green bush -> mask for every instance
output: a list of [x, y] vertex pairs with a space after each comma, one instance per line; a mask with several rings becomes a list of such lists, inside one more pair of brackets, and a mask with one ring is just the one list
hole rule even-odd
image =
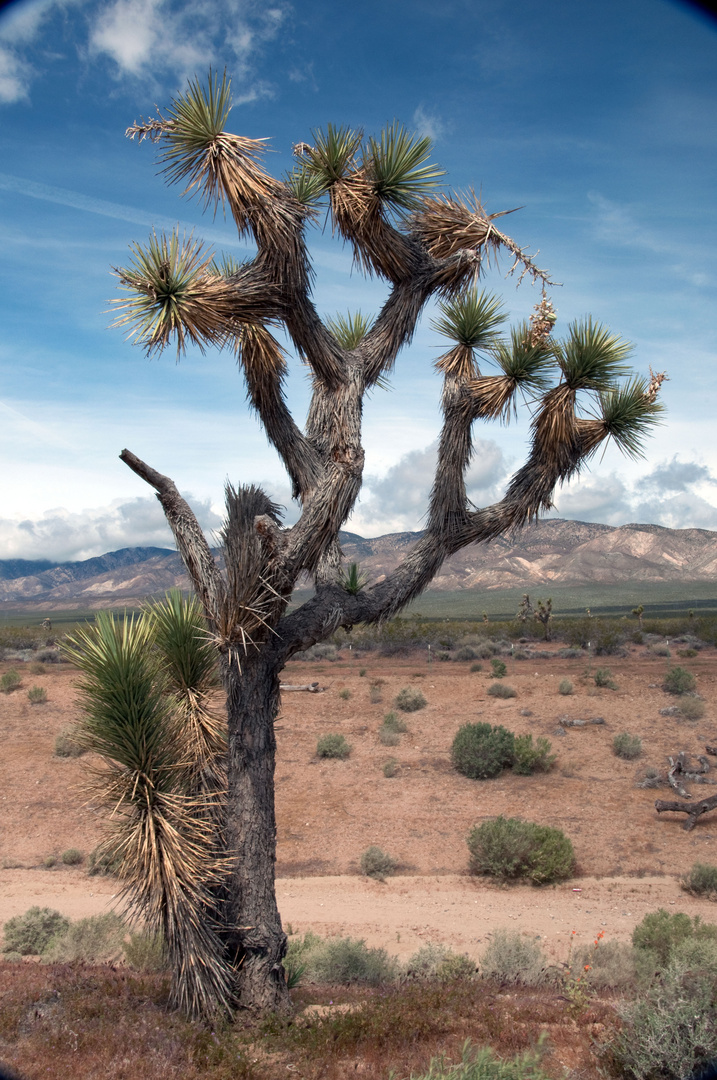
[[316, 752], [318, 757], [323, 758], [344, 759], [348, 757], [351, 751], [351, 746], [342, 734], [332, 733], [323, 736], [318, 739]]
[[674, 695], [682, 695], [693, 692], [696, 687], [696, 683], [695, 676], [690, 672], [679, 666], [668, 669], [663, 685], [665, 691]]
[[700, 698], [691, 696], [684, 696], [679, 705], [680, 714], [690, 720], [696, 720], [700, 719], [704, 716], [705, 708], [704, 702]]
[[451, 757], [454, 767], [465, 776], [474, 779], [484, 779], [496, 776], [505, 768], [513, 764], [515, 751], [515, 736], [503, 726], [492, 726], [487, 723], [469, 724], [461, 726], [454, 739], [451, 749]]
[[79, 865], [84, 861], [84, 855], [80, 850], [75, 848], [71, 848], [64, 851], [61, 856], [61, 860], [63, 864], [72, 866]]
[[384, 716], [383, 726], [386, 730], [395, 732], [400, 734], [405, 733], [408, 729], [404, 720], [397, 716], [396, 712], [390, 711]]
[[482, 671], [483, 667], [482, 663], [478, 662], [471, 663], [470, 669], [469, 669], [471, 673], [474, 673]]
[[563, 678], [560, 682], [558, 688], [558, 693], [564, 696], [570, 696], [573, 692], [573, 684], [569, 678]]
[[606, 668], [598, 668], [595, 673], [594, 678], [595, 686], [603, 688], [608, 688], [613, 690], [617, 690], [617, 685], [613, 679], [610, 670]]
[[394, 778], [399, 772], [399, 766], [398, 762], [395, 758], [391, 758], [383, 764], [383, 775], [387, 778]]
[[310, 982], [348, 985], [356, 983], [371, 985], [377, 985], [392, 981], [397, 977], [399, 970], [397, 961], [389, 956], [384, 949], [367, 947], [363, 940], [338, 937], [323, 940], [309, 932], [303, 938], [290, 942], [284, 967], [302, 965], [305, 978]]
[[574, 980], [580, 978], [596, 990], [621, 989], [633, 988], [636, 980], [636, 967], [633, 947], [627, 943], [616, 941], [600, 941], [597, 946], [583, 946], [575, 948], [571, 953], [570, 975]]
[[497, 682], [490, 685], [487, 690], [488, 695], [504, 699], [517, 697], [517, 691], [513, 688], [506, 684]]
[[458, 661], [472, 661], [476, 659], [476, 651], [470, 646], [465, 645], [458, 649], [453, 656], [453, 660]]
[[513, 818], [507, 819], [502, 816], [472, 828], [467, 839], [470, 856], [470, 872], [476, 874], [488, 875], [504, 880], [526, 878], [536, 884], [547, 884], [569, 878], [573, 873], [575, 860], [572, 843], [561, 830]]
[[31, 704], [36, 704], [45, 703], [47, 700], [47, 693], [44, 688], [37, 686], [33, 686], [28, 692], [27, 696]]
[[351, 697], [351, 691], [347, 688], [345, 688], [340, 691], [338, 696], [343, 700], [349, 700]]
[[123, 941], [126, 931], [126, 927], [123, 921], [116, 913], [110, 912], [85, 918], [72, 923], [63, 931], [54, 936], [44, 952], [43, 959], [49, 962], [73, 962], [100, 963], [120, 958], [123, 951]]
[[449, 1064], [444, 1057], [432, 1059], [427, 1073], [417, 1076], [412, 1074], [411, 1080], [548, 1080], [548, 1074], [544, 1072], [540, 1066], [542, 1054], [542, 1036], [537, 1050], [529, 1050], [517, 1055], [512, 1059], [500, 1059], [489, 1046], [485, 1046], [475, 1049], [467, 1039], [463, 1046], [461, 1061], [456, 1064]]
[[491, 659], [492, 677], [498, 679], [505, 677], [507, 673], [507, 668], [505, 663], [496, 657]]
[[544, 985], [550, 978], [548, 967], [548, 961], [536, 939], [525, 937], [517, 931], [499, 929], [494, 934], [480, 961], [479, 968], [482, 977], [506, 983], [534, 986]]
[[408, 961], [406, 965], [406, 975], [413, 978], [443, 982], [447, 982], [460, 978], [472, 978], [476, 972], [476, 964], [467, 954], [456, 954], [441, 944], [433, 943], [428, 943], [416, 952]]
[[135, 970], [153, 973], [160, 973], [168, 969], [168, 961], [164, 939], [161, 933], [157, 934], [145, 931], [131, 934], [129, 940], [123, 944], [124, 956], [128, 965]]
[[54, 752], [55, 756], [64, 758], [73, 757], [78, 757], [86, 752], [82, 744], [78, 739], [76, 730], [72, 727], [66, 727], [61, 730], [55, 738], [54, 747]]
[[11, 951], [26, 955], [41, 955], [53, 939], [66, 931], [70, 924], [69, 920], [56, 910], [34, 906], [24, 913], [7, 920], [4, 927], [4, 940], [3, 951]]
[[400, 742], [400, 737], [399, 733], [382, 725], [378, 732], [380, 741], [382, 745], [391, 746], [397, 746]]
[[642, 743], [639, 736], [633, 736], [626, 732], [622, 732], [614, 736], [613, 743], [613, 751], [615, 755], [625, 760], [634, 760], [640, 756], [642, 752]]
[[0, 691], [8, 693], [18, 688], [21, 684], [22, 680], [20, 675], [15, 668], [9, 670], [0, 677]]
[[395, 699], [394, 704], [400, 711], [407, 712], [414, 712], [424, 708], [427, 704], [427, 700], [419, 689], [410, 687], [406, 687], [401, 690]]
[[42, 860], [42, 866], [47, 869], [51, 869], [56, 866], [58, 861], [56, 856], [52, 855], [49, 855]]
[[691, 919], [686, 913], [680, 912], [670, 913], [662, 908], [648, 914], [633, 930], [632, 941], [636, 949], [654, 954], [657, 963], [662, 969], [670, 962], [677, 947], [686, 940], [695, 939], [701, 942], [708, 941], [717, 941], [717, 925], [703, 923], [698, 915]]
[[28, 673], [35, 675], [42, 675], [48, 673], [48, 669], [43, 662], [33, 662], [27, 665]]
[[704, 896], [710, 899], [717, 900], [717, 866], [696, 862], [687, 874], [682, 877], [680, 884], [684, 890], [698, 896]]
[[515, 736], [513, 771], [520, 775], [530, 775], [536, 772], [548, 772], [555, 763], [556, 755], [550, 754], [551, 742], [545, 737], [538, 737], [536, 745], [534, 745], [531, 733]]
[[362, 874], [378, 880], [384, 880], [386, 876], [393, 874], [397, 868], [397, 863], [393, 858], [376, 845], [371, 845], [360, 855], [360, 866]]

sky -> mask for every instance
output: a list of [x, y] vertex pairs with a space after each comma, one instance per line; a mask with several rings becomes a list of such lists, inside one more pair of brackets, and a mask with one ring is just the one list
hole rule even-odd
[[[240, 135], [270, 138], [267, 168], [278, 177], [292, 167], [291, 147], [331, 121], [376, 134], [395, 119], [434, 140], [434, 159], [446, 170], [446, 190], [479, 190], [488, 211], [522, 208], [501, 223], [561, 285], [552, 291], [558, 334], [587, 313], [635, 345], [631, 363], [641, 373], [666, 370], [664, 423], [645, 444], [645, 457], [634, 464], [609, 447], [586, 472], [556, 493], [554, 516], [619, 525], [631, 522], [717, 529], [717, 386], [715, 296], [717, 281], [717, 24], [694, 6], [671, 0], [602, 0], [598, 5], [556, 0], [359, 0], [346, 5], [320, 0], [18, 0], [0, 9], [0, 558], [73, 560], [135, 545], [173, 546], [159, 506], [150, 491], [117, 457], [125, 446], [174, 480], [211, 536], [221, 522], [224, 483], [261, 483], [297, 519], [284, 470], [246, 404], [244, 386], [231, 353], [190, 351], [177, 365], [173, 349], [151, 361], [112, 324], [112, 299], [122, 295], [111, 268], [129, 264], [131, 244], [177, 226], [236, 258], [252, 257], [227, 220], [209, 215], [159, 175], [154, 147], [125, 139], [126, 126], [167, 106], [192, 77], [227, 68], [235, 101], [227, 128]], [[365, 407], [366, 485], [347, 529], [365, 536], [422, 528], [438, 436], [440, 383], [433, 363], [445, 345], [430, 325], [436, 309], [428, 307], [411, 345], [400, 354], [389, 390], [377, 389]], [[387, 293], [381, 281], [363, 279], [330, 230], [315, 230], [310, 246], [316, 272], [314, 300], [322, 316], [350, 309], [375, 314]], [[524, 408], [517, 424], [478, 426], [468, 493], [477, 506], [496, 500], [525, 457], [530, 415]], [[526, 318], [540, 297], [527, 281], [517, 288], [506, 258], [483, 279], [514, 319]], [[306, 368], [292, 360], [288, 396], [299, 423], [309, 402]]]

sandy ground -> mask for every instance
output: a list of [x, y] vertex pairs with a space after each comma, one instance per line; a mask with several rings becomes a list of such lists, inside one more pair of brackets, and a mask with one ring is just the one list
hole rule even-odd
[[[293, 663], [285, 675], [288, 682], [319, 681], [328, 688], [322, 695], [285, 694], [277, 724], [278, 895], [282, 919], [295, 932], [346, 933], [405, 957], [429, 940], [478, 956], [495, 928], [510, 926], [541, 939], [556, 959], [564, 958], [572, 931], [584, 943], [604, 929], [606, 939], [624, 939], [648, 911], [667, 906], [717, 922], [717, 906], [681, 892], [677, 878], [696, 861], [717, 863], [717, 813], [704, 819], [691, 834], [681, 829], [682, 817], [655, 814], [654, 799], [671, 793], [637, 788], [634, 777], [648, 764], [664, 769], [668, 754], [702, 752], [706, 742], [717, 743], [717, 651], [709, 649], [682, 663], [696, 674], [706, 716], [693, 724], [659, 712], [676, 701], [660, 689], [668, 661], [635, 648], [628, 657], [592, 660], [592, 668], [609, 666], [619, 689], [596, 690], [588, 658], [509, 661], [507, 681], [519, 695], [506, 701], [489, 698], [487, 670], [471, 673], [467, 664], [360, 658], [324, 665]], [[63, 666], [38, 675], [23, 674], [23, 687], [0, 698], [0, 818], [0, 923], [34, 904], [53, 907], [74, 918], [101, 911], [116, 902], [117, 881], [88, 876], [83, 868], [43, 869], [43, 860], [72, 846], [89, 853], [102, 835], [102, 815], [89, 806], [81, 788], [89, 758], [64, 759], [53, 756], [54, 738], [76, 715], [76, 672]], [[501, 813], [560, 827], [573, 839], [579, 876], [556, 888], [499, 887], [468, 876], [465, 837], [472, 825]], [[450, 765], [450, 743], [460, 724], [478, 719], [550, 738], [559, 759], [551, 774], [522, 777], [507, 773], [492, 781], [475, 782], [458, 775]], [[409, 729], [395, 748], [381, 745], [377, 731], [398, 690], [418, 685], [428, 700], [427, 708], [406, 717]], [[358, 876], [358, 856], [370, 844], [378, 844], [400, 861], [400, 874], [381, 883]], [[342, 732], [354, 747], [347, 761], [322, 761], [315, 756], [317, 737], [330, 731]], [[621, 730], [642, 736], [644, 752], [639, 762], [623, 762], [612, 754], [612, 738]], [[606, 722], [557, 734], [560, 716], [603, 717]], [[34, 684], [47, 688], [47, 704], [30, 706], [26, 690]], [[571, 678], [576, 692], [567, 698], [556, 691], [561, 678]], [[386, 779], [382, 767], [390, 756], [398, 762], [398, 775]], [[692, 786], [696, 799], [712, 793], [710, 788]]]

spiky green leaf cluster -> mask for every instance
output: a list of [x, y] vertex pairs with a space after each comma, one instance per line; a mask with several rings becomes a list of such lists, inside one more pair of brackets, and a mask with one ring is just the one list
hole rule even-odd
[[659, 423], [663, 408], [660, 402], [649, 397], [647, 380], [642, 377], [635, 376], [622, 385], [600, 393], [599, 398], [600, 412], [606, 427], [608, 435], [625, 455], [632, 458], [640, 458], [643, 454], [642, 442], [650, 433], [652, 428]]
[[360, 570], [359, 564], [353, 562], [341, 571], [339, 577], [339, 583], [344, 590], [351, 595], [357, 595], [364, 589], [368, 582], [368, 578], [366, 574]]
[[507, 314], [503, 311], [500, 298], [471, 287], [454, 298], [438, 305], [443, 317], [431, 321], [433, 328], [458, 344], [478, 349], [489, 349], [497, 343], [499, 326], [507, 320]]
[[338, 312], [335, 317], [324, 320], [326, 326], [341, 347], [347, 350], [355, 349], [366, 335], [371, 327], [373, 321], [371, 317], [363, 315], [360, 310], [353, 313], [349, 311], [344, 315]]
[[179, 589], [172, 589], [166, 595], [165, 600], [154, 603], [147, 611], [155, 644], [159, 652], [159, 663], [165, 673], [170, 687], [176, 692], [185, 693], [190, 690], [196, 693], [206, 691], [218, 684], [216, 651], [208, 634], [200, 605], [195, 596], [184, 597]]
[[395, 122], [381, 132], [379, 139], [369, 138], [364, 154], [364, 169], [376, 193], [384, 205], [400, 212], [417, 209], [426, 195], [437, 186], [439, 179], [446, 173], [435, 164], [429, 161], [432, 144], [430, 138], [412, 135], [400, 124]]
[[164, 173], [170, 183], [189, 180], [188, 189], [199, 182], [204, 170], [203, 157], [218, 135], [224, 131], [231, 106], [231, 83], [225, 71], [220, 82], [217, 75], [210, 70], [208, 84], [204, 86], [198, 78], [190, 79], [187, 91], [173, 101], [168, 111], [169, 122], [163, 134], [163, 141], [166, 148], [159, 160], [165, 164]]
[[526, 322], [522, 322], [510, 330], [510, 344], [503, 340], [496, 342], [491, 351], [492, 357], [502, 372], [516, 383], [525, 391], [541, 394], [547, 390], [550, 382], [550, 372], [555, 363], [553, 349], [542, 342], [533, 346], [530, 340], [530, 327]]
[[593, 321], [591, 316], [585, 320], [574, 322], [569, 326], [567, 339], [554, 345], [556, 358], [566, 384], [573, 390], [608, 390], [616, 378], [629, 374], [629, 366], [625, 363], [632, 350], [632, 346], [611, 333], [607, 327]]
[[328, 124], [325, 131], [318, 129], [312, 132], [314, 144], [306, 156], [307, 160], [304, 167], [308, 172], [321, 180], [326, 188], [336, 181], [344, 177], [354, 167], [363, 136], [363, 131]]

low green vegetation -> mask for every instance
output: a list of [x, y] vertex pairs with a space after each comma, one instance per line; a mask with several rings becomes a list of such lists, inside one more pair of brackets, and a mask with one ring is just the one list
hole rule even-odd
[[550, 753], [552, 744], [544, 737], [539, 737], [535, 743], [531, 734], [516, 735], [501, 725], [492, 726], [487, 723], [469, 724], [461, 726], [454, 739], [451, 749], [452, 764], [459, 772], [472, 779], [487, 779], [497, 776], [506, 768], [512, 767], [515, 773], [522, 775], [549, 771], [555, 763], [556, 757]]
[[343, 734], [335, 733], [330, 733], [322, 736], [318, 739], [316, 753], [318, 757], [332, 759], [346, 759], [351, 753], [351, 746], [347, 741]]
[[418, 688], [410, 687], [406, 687], [401, 690], [396, 697], [394, 703], [395, 707], [403, 712], [409, 713], [418, 711], [426, 707], [427, 701], [423, 694]]
[[0, 690], [4, 693], [8, 694], [15, 690], [23, 683], [19, 673], [16, 669], [11, 668], [0, 677]]
[[548, 772], [553, 767], [557, 756], [550, 753], [551, 747], [550, 741], [544, 737], [538, 737], [534, 745], [532, 734], [515, 735], [514, 750], [514, 757], [512, 765], [513, 772], [520, 775], [530, 775], [537, 772]]
[[494, 656], [491, 660], [491, 674], [493, 678], [498, 679], [505, 677], [507, 670], [506, 664], [501, 660]]
[[492, 876], [500, 880], [526, 879], [537, 885], [543, 885], [567, 879], [573, 874], [575, 859], [572, 843], [561, 830], [515, 818], [506, 818], [502, 816], [472, 828], [467, 839], [470, 856], [470, 871], [475, 874]]
[[34, 705], [46, 703], [47, 699], [47, 692], [43, 687], [33, 686], [28, 692], [27, 696], [30, 703]]
[[607, 668], [598, 668], [594, 675], [594, 682], [596, 687], [617, 690], [618, 688], [616, 683], [612, 677], [611, 671]]
[[12, 917], [5, 922], [4, 933], [3, 952], [15, 952], [21, 955], [41, 955], [55, 938], [66, 932], [70, 925], [70, 921], [58, 911], [45, 907], [33, 906], [23, 914]]
[[550, 980], [549, 963], [537, 940], [525, 936], [517, 931], [499, 929], [493, 933], [490, 943], [481, 957], [479, 970], [482, 977], [506, 984], [521, 984], [527, 986], [541, 986]]
[[702, 896], [712, 900], [717, 900], [717, 865], [695, 862], [689, 872], [682, 877], [680, 884], [685, 891], [697, 896]]
[[398, 864], [391, 856], [376, 845], [371, 845], [360, 856], [360, 868], [363, 875], [379, 880], [383, 880], [395, 872]]
[[84, 855], [78, 848], [69, 848], [64, 851], [61, 856], [61, 860], [63, 864], [71, 866], [80, 865], [84, 860]]
[[502, 699], [507, 699], [517, 697], [517, 691], [512, 687], [507, 684], [499, 682], [490, 684], [487, 690], [488, 695]]
[[684, 668], [679, 666], [676, 666], [669, 669], [666, 674], [663, 684], [663, 689], [667, 692], [674, 695], [682, 695], [694, 692], [696, 688], [696, 681], [695, 676]]
[[614, 754], [624, 760], [633, 760], [639, 757], [642, 752], [642, 742], [639, 736], [633, 736], [626, 732], [615, 734], [612, 745]]
[[572, 681], [568, 678], [563, 678], [560, 682], [558, 687], [558, 691], [560, 695], [567, 696], [572, 695], [574, 690]]

